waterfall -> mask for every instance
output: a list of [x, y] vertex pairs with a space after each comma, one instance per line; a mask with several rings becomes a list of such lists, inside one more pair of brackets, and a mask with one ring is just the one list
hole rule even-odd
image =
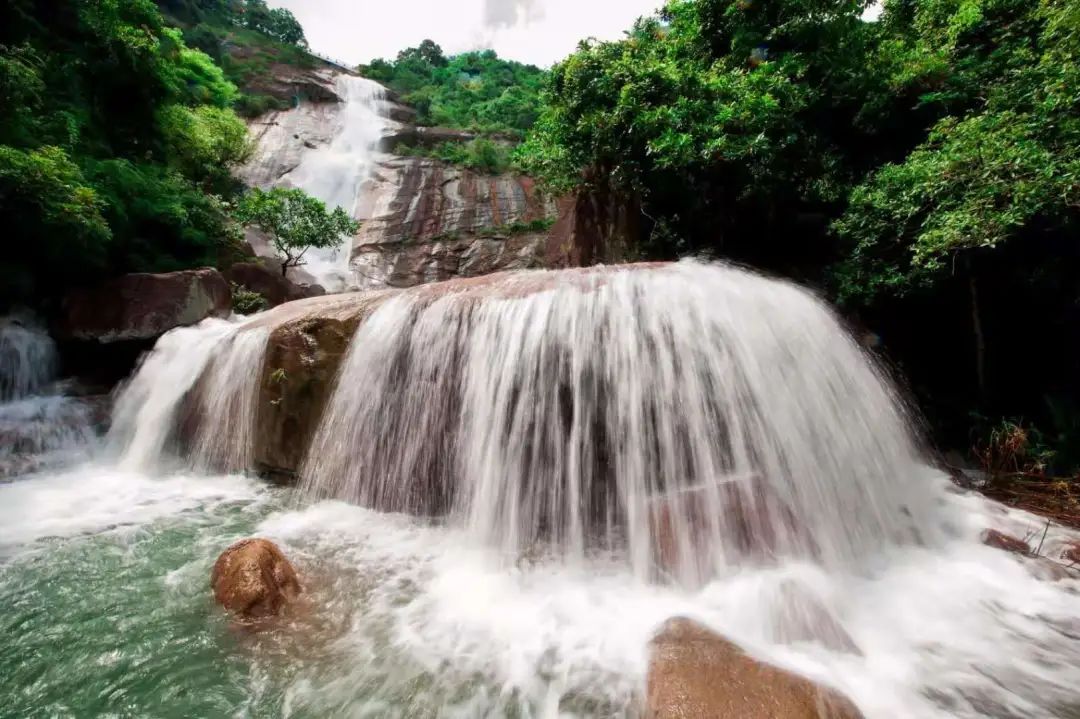
[[55, 379], [58, 368], [58, 358], [55, 344], [47, 332], [28, 316], [17, 315], [0, 318], [0, 402], [23, 398], [40, 392]]
[[828, 565], [852, 562], [885, 544], [928, 540], [932, 494], [919, 480], [920, 455], [895, 391], [822, 302], [798, 287], [731, 267], [685, 262], [676, 265], [497, 275], [483, 278], [452, 294], [430, 286], [403, 293], [375, 311], [357, 331], [302, 473], [305, 492], [386, 510], [430, 514], [449, 513], [479, 540], [513, 558], [547, 549], [574, 558], [595, 551], [624, 551], [635, 572], [646, 577], [658, 567], [691, 584], [751, 560], [778, 555], [813, 557]]
[[[340, 207], [356, 219], [362, 219], [362, 195], [364, 186], [375, 169], [377, 152], [387, 124], [385, 112], [385, 87], [368, 79], [343, 74], [336, 77], [336, 87], [343, 104], [335, 119], [333, 134], [328, 144], [305, 152], [299, 165], [281, 179], [281, 184], [297, 187], [325, 202], [330, 208]], [[349, 267], [351, 244], [348, 238], [339, 248], [315, 249], [308, 252], [304, 268], [330, 291], [339, 291], [356, 285]]]
[[239, 471], [249, 468], [255, 417], [255, 405], [268, 334], [267, 330], [211, 319], [193, 327], [173, 330], [162, 337], [119, 395], [114, 412], [113, 424], [107, 437], [109, 448], [123, 469], [148, 471], [156, 469], [171, 453], [188, 454], [194, 467], [203, 470]]

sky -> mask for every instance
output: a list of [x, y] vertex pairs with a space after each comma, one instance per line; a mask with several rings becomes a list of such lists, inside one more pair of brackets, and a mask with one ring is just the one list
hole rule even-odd
[[619, 39], [639, 16], [652, 13], [664, 0], [269, 0], [270, 7], [285, 7], [294, 13], [303, 26], [312, 50], [352, 64], [366, 63], [377, 57], [393, 58], [399, 50], [417, 45], [427, 37], [437, 42], [449, 54], [475, 49], [493, 48], [502, 57], [546, 67], [572, 53], [580, 39], [591, 37], [606, 40]]

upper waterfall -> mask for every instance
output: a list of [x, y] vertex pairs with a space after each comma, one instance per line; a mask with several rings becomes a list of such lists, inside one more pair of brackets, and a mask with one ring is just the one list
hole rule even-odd
[[[325, 202], [330, 208], [341, 207], [355, 219], [364, 220], [370, 216], [370, 208], [365, 199], [365, 186], [375, 170], [380, 142], [389, 123], [386, 113], [386, 89], [376, 82], [350, 74], [337, 74], [333, 80], [340, 103], [306, 103], [301, 109], [279, 114], [273, 124], [259, 133], [256, 157], [242, 173], [247, 181], [260, 186], [281, 185], [299, 188]], [[340, 247], [332, 249], [313, 249], [307, 253], [304, 269], [329, 291], [339, 291], [357, 286], [349, 267], [351, 244], [347, 238]], [[291, 152], [302, 133], [304, 139], [295, 157]]]

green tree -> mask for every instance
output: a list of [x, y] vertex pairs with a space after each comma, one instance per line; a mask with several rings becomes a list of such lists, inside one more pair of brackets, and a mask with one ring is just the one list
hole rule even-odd
[[0, 221], [4, 223], [6, 252], [0, 259], [0, 273], [19, 280], [0, 282], [0, 300], [36, 301], [75, 282], [92, 282], [104, 275], [135, 270], [162, 271], [214, 263], [225, 248], [239, 240], [226, 203], [236, 188], [228, 167], [243, 159], [247, 144], [245, 127], [231, 109], [237, 91], [207, 54], [186, 47], [179, 32], [166, 26], [157, 6], [148, 0], [61, 0], [53, 3], [13, 0], [0, 6], [0, 100], [8, 110], [0, 115]]
[[266, 233], [276, 249], [283, 257], [282, 274], [285, 275], [290, 267], [302, 266], [304, 256], [310, 248], [331, 248], [341, 244], [345, 236], [353, 234], [361, 227], [340, 206], [329, 212], [324, 203], [299, 189], [276, 188], [266, 191], [257, 188], [250, 191], [242, 200], [237, 209], [237, 218], [246, 225], [255, 227]]

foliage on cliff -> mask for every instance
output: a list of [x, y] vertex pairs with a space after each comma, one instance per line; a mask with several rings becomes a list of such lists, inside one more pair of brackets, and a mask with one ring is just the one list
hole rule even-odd
[[304, 265], [303, 257], [311, 248], [331, 248], [340, 246], [346, 237], [356, 233], [360, 226], [339, 206], [330, 211], [323, 202], [299, 189], [278, 187], [267, 191], [256, 188], [247, 193], [238, 204], [236, 215], [238, 220], [246, 225], [256, 227], [265, 233], [283, 260], [281, 270], [284, 277], [289, 268]]
[[429, 39], [419, 46], [401, 51], [393, 61], [378, 59], [359, 69], [363, 75], [387, 85], [418, 111], [418, 123], [494, 133], [520, 134], [529, 129], [536, 120], [540, 107], [539, 94], [544, 81], [544, 72], [537, 67], [499, 58], [494, 51], [477, 51], [446, 57], [440, 47]]
[[4, 227], [5, 252], [0, 256], [0, 286], [3, 299], [36, 296], [107, 273], [140, 270], [168, 270], [211, 263], [235, 236], [224, 199], [235, 189], [228, 169], [245, 158], [249, 150], [244, 125], [230, 108], [237, 91], [208, 56], [185, 45], [178, 31], [168, 28], [154, 3], [147, 0], [60, 0], [50, 3], [16, 0], [0, 8], [0, 102], [6, 110], [0, 117], [0, 219]]
[[307, 44], [302, 27], [290, 11], [283, 9], [269, 9], [263, 0], [156, 0], [167, 21], [181, 28], [187, 46], [202, 50], [223, 69], [227, 78], [240, 89], [234, 108], [243, 116], [254, 117], [272, 109], [286, 109], [290, 100], [266, 92], [261, 88], [275, 64], [304, 68], [313, 67], [316, 61], [306, 52]]
[[934, 420], [968, 427], [967, 410], [1055, 421], [1048, 406], [1080, 405], [1080, 361], [1068, 338], [1080, 332], [1080, 257], [1075, 239], [1080, 226], [1080, 5], [1070, 0], [886, 0], [879, 22], [863, 21], [863, 0], [670, 0], [658, 16], [641, 19], [620, 42], [587, 42], [550, 72], [538, 125], [518, 154], [520, 163], [558, 189], [600, 183], [639, 197], [653, 230], [637, 244], [642, 255], [660, 257], [707, 251], [821, 284], [880, 333], [922, 395]]

